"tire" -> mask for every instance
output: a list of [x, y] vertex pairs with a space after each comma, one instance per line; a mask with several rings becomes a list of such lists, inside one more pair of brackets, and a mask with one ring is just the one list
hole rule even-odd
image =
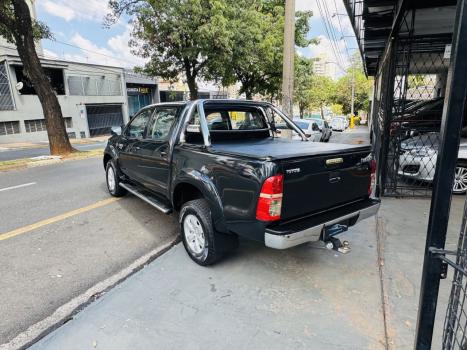
[[459, 164], [456, 166], [454, 183], [453, 190], [453, 194], [459, 195], [466, 194], [467, 192], [467, 164]]
[[106, 169], [106, 182], [108, 190], [111, 195], [115, 197], [120, 197], [124, 196], [127, 192], [124, 188], [121, 187], [119, 183], [120, 181], [119, 175], [119, 171], [118, 167], [114, 164], [113, 160], [111, 160], [107, 162]]
[[185, 249], [192, 260], [202, 266], [206, 266], [211, 265], [218, 261], [229, 251], [233, 249], [238, 245], [237, 238], [235, 235], [222, 234], [215, 231], [212, 224], [211, 213], [208, 202], [204, 199], [199, 199], [186, 202], [182, 207], [179, 219], [180, 223], [182, 238]]

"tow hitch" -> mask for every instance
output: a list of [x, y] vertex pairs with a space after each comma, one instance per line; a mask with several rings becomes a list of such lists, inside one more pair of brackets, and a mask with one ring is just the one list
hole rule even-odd
[[323, 240], [327, 249], [337, 251], [343, 254], [349, 253], [351, 249], [350, 244], [348, 241], [342, 241], [338, 238], [335, 237], [335, 236], [348, 230], [348, 226], [339, 224], [332, 225], [334, 226], [326, 227], [323, 231]]

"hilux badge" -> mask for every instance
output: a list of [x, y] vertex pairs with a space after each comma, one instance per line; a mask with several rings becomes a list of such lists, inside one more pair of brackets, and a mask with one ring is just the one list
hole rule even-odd
[[289, 174], [300, 173], [301, 169], [299, 168], [292, 168], [294, 169], [290, 169], [286, 170], [286, 173]]
[[333, 165], [343, 163], [343, 158], [332, 158], [334, 159], [330, 159], [326, 160], [326, 165]]

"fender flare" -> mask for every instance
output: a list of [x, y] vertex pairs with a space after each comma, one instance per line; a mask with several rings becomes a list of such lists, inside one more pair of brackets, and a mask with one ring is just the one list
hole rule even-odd
[[211, 179], [206, 174], [194, 169], [187, 170], [182, 170], [172, 182], [170, 197], [173, 205], [174, 201], [174, 195], [176, 187], [181, 184], [188, 184], [198, 189], [203, 196], [208, 202], [210, 206], [212, 220], [216, 230], [223, 232], [228, 232], [225, 221], [222, 202], [216, 187]]

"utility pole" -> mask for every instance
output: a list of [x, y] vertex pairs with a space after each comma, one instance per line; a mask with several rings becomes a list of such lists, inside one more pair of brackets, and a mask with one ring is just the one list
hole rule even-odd
[[285, 0], [285, 16], [284, 39], [283, 66], [282, 100], [282, 107], [285, 114], [293, 119], [293, 102], [294, 80], [294, 68], [295, 46], [295, 0]]
[[355, 93], [355, 72], [354, 57], [352, 57], [351, 60], [352, 77], [351, 88], [351, 117], [355, 116], [354, 115], [354, 111]]

